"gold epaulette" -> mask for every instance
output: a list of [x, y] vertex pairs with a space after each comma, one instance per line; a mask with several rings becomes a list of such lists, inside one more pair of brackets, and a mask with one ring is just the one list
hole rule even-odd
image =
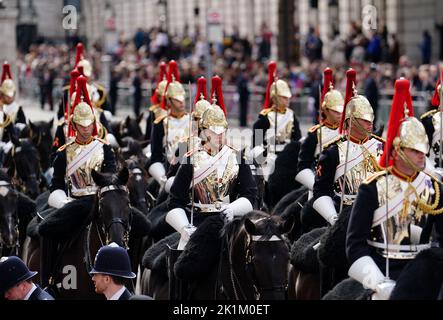
[[274, 110], [271, 108], [265, 108], [267, 109], [263, 109], [260, 113], [260, 115], [265, 116], [267, 116], [269, 112], [270, 114], [270, 112]]
[[106, 145], [109, 145], [109, 142], [101, 138], [98, 137], [95, 139], [102, 143]]
[[372, 137], [379, 141], [383, 143], [386, 143], [386, 140], [383, 138], [372, 133], [371, 132], [371, 137]]
[[72, 141], [71, 141], [58, 148], [57, 152], [60, 152], [66, 149], [66, 147], [74, 143], [75, 140], [74, 140]]
[[166, 114], [162, 114], [164, 115], [160, 115], [159, 117], [154, 120], [154, 124], [158, 124], [162, 122], [168, 115]]
[[310, 133], [314, 133], [320, 128], [321, 128], [322, 125], [320, 124], [318, 124], [313, 126], [308, 130]]
[[429, 116], [433, 116], [434, 114], [438, 112], [438, 109], [435, 109], [431, 110], [421, 115], [420, 118], [421, 120]]
[[149, 110], [150, 111], [155, 112], [153, 111], [160, 107], [160, 104], [155, 104], [153, 105], [148, 108]]
[[340, 141], [344, 141], [345, 139], [345, 137], [338, 135], [340, 136], [338, 136], [334, 139], [331, 141], [327, 143], [323, 146], [323, 150], [325, 150], [332, 145], [338, 143]]
[[373, 181], [386, 174], [387, 172], [386, 170], [382, 170], [374, 173], [368, 177], [362, 182], [365, 184], [369, 184]]

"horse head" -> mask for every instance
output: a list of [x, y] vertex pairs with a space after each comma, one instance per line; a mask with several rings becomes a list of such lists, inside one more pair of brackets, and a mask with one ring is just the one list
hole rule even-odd
[[142, 119], [142, 114], [137, 117], [137, 119], [134, 119], [129, 116], [126, 117], [126, 119], [121, 121], [119, 129], [119, 136], [122, 138], [127, 137], [131, 137], [137, 140], [141, 140], [143, 138], [143, 134], [141, 129], [140, 127], [140, 123]]
[[52, 131], [54, 119], [48, 121], [39, 121], [34, 123], [29, 120], [30, 132], [30, 138], [36, 146], [40, 156], [40, 161], [41, 167], [44, 172], [49, 169], [50, 165], [49, 159], [49, 155], [51, 151], [52, 143], [53, 142]]
[[99, 188], [97, 195], [98, 216], [96, 217], [102, 232], [105, 236], [107, 244], [114, 242], [123, 247], [128, 247], [129, 235], [131, 227], [131, 220], [129, 194], [126, 186], [129, 176], [128, 168], [124, 167], [117, 174], [105, 173], [99, 173], [94, 170], [92, 172], [92, 178]]
[[243, 256], [239, 259], [246, 264], [245, 275], [249, 283], [245, 287], [252, 287], [253, 297], [257, 299], [261, 299], [278, 300], [285, 299], [288, 283], [289, 251], [289, 247], [285, 235], [292, 229], [293, 223], [292, 217], [285, 221], [278, 217], [269, 215], [258, 211], [254, 211], [244, 218], [244, 232], [240, 232], [237, 241], [240, 241], [240, 246], [243, 250]]
[[[0, 236], [0, 248], [18, 249], [19, 243], [19, 233], [18, 229], [19, 225], [19, 221], [17, 212], [17, 208], [18, 194], [12, 187], [10, 179], [3, 169], [0, 172]], [[4, 254], [4, 251], [0, 251], [0, 253]]]
[[147, 215], [149, 211], [153, 204], [149, 201], [152, 199], [148, 196], [147, 189], [147, 174], [143, 166], [139, 161], [137, 157], [132, 156], [127, 160], [125, 161], [126, 165], [129, 170], [128, 186], [129, 192], [130, 201], [131, 205], [135, 207], [145, 214]]
[[18, 183], [18, 188], [33, 199], [35, 199], [40, 193], [39, 187], [41, 178], [40, 161], [40, 156], [33, 142], [28, 138], [21, 139], [13, 138], [11, 139], [15, 147], [12, 149], [11, 158], [10, 169], [14, 178]]

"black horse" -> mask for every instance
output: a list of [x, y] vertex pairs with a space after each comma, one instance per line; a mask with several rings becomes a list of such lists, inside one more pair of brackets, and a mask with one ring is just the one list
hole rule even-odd
[[39, 153], [33, 142], [28, 138], [17, 139], [12, 137], [12, 141], [14, 146], [7, 156], [5, 166], [9, 168], [10, 175], [13, 177], [13, 182], [16, 186], [18, 191], [22, 192], [30, 197], [34, 199], [41, 193], [42, 179], [40, 164], [40, 158]]
[[48, 121], [38, 121], [34, 123], [29, 120], [30, 134], [29, 136], [35, 145], [38, 151], [40, 158], [40, 165], [42, 172], [46, 172], [51, 166], [50, 159], [50, 154], [53, 141], [52, 132], [53, 125], [54, 119]]
[[[78, 219], [79, 215], [74, 211], [79, 209], [75, 202], [69, 203], [62, 208], [47, 217], [40, 224], [38, 230], [41, 235], [48, 236], [48, 233], [53, 232], [60, 242], [59, 250], [56, 260], [53, 274], [55, 282], [60, 286], [57, 291], [57, 298], [66, 299], [95, 299], [100, 297], [95, 292], [89, 273], [91, 269], [95, 255], [100, 247], [109, 243], [114, 242], [123, 247], [128, 247], [134, 215], [130, 207], [128, 190], [126, 186], [129, 175], [127, 168], [123, 168], [116, 174], [103, 174], [93, 171], [92, 176], [99, 189], [91, 205], [90, 213], [86, 215], [86, 219]], [[23, 258], [34, 267], [39, 264], [31, 260], [37, 258], [32, 252], [26, 252], [30, 256]], [[70, 224], [61, 231], [62, 226]], [[57, 230], [48, 230], [52, 228]]]
[[121, 142], [124, 137], [131, 137], [137, 140], [143, 140], [143, 135], [142, 131], [140, 127], [140, 123], [143, 117], [143, 114], [140, 114], [135, 120], [128, 115], [124, 120], [116, 122], [114, 120], [111, 124], [111, 128], [118, 142], [121, 146]]
[[11, 183], [7, 175], [0, 173], [0, 256], [18, 255], [20, 246], [19, 239], [19, 219], [17, 211], [17, 206], [18, 194], [12, 187]]
[[272, 299], [281, 300], [287, 297], [289, 257], [289, 247], [285, 235], [291, 230], [293, 223], [292, 217], [284, 222], [280, 217], [273, 216], [259, 211], [253, 211], [240, 219], [236, 219], [223, 227], [223, 222], [221, 222], [221, 234], [216, 232], [220, 224], [218, 216], [207, 218], [192, 236], [183, 253], [179, 258], [174, 268], [177, 277], [189, 283], [190, 287], [187, 298], [192, 299], [224, 299], [237, 300]]

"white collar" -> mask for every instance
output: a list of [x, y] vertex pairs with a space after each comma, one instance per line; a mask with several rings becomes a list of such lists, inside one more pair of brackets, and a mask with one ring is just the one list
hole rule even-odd
[[29, 300], [29, 299], [32, 294], [37, 288], [37, 286], [33, 283], [32, 282], [32, 287], [24, 298], [23, 300]]
[[110, 298], [107, 300], [119, 300], [119, 299], [123, 293], [124, 293], [126, 289], [125, 286], [122, 286], [121, 289], [120, 289]]

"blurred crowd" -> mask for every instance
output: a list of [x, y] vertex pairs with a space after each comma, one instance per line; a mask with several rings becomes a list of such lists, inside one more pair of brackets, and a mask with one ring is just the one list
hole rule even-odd
[[[439, 75], [440, 65], [429, 64], [432, 49], [429, 32], [424, 31], [422, 43], [417, 44], [422, 48], [423, 65], [413, 65], [408, 57], [402, 54], [401, 45], [393, 34], [389, 34], [385, 31], [365, 36], [358, 25], [354, 23], [348, 37], [344, 38], [336, 31], [332, 38], [329, 58], [323, 56], [323, 45], [317, 31], [312, 27], [306, 35], [295, 34], [297, 53], [289, 64], [280, 62], [278, 68], [278, 77], [288, 80], [295, 96], [310, 95], [311, 108], [318, 106], [318, 94], [322, 79], [323, 69], [328, 66], [334, 69], [335, 87], [343, 92], [345, 85], [345, 72], [350, 66], [357, 70], [359, 92], [365, 94], [376, 107], [380, 91], [393, 89], [394, 80], [402, 76], [408, 78], [413, 85], [412, 92], [425, 92], [431, 95]], [[185, 28], [183, 37], [173, 36], [156, 27], [150, 30], [139, 29], [134, 36], [128, 39], [121, 36], [117, 43], [105, 48], [99, 44], [87, 44], [86, 57], [94, 65], [94, 78], [99, 80], [102, 70], [102, 55], [107, 54], [112, 57], [110, 81], [103, 84], [108, 88], [112, 113], [118, 108], [118, 88], [122, 86], [129, 87], [133, 95], [134, 113], [138, 114], [150, 102], [142, 97], [142, 88], [154, 89], [157, 79], [159, 61], [178, 60], [182, 83], [195, 82], [199, 76], [205, 75], [205, 64], [206, 44], [204, 36], [197, 32], [191, 37]], [[271, 55], [274, 36], [267, 25], [263, 24], [259, 35], [252, 41], [241, 37], [238, 32], [225, 36], [222, 44], [210, 45], [213, 73], [221, 76], [225, 85], [234, 87], [239, 109], [243, 110], [240, 122], [240, 126], [247, 126], [247, 115], [250, 94], [257, 92], [263, 94], [267, 81], [267, 65]], [[53, 44], [44, 43], [31, 46], [28, 53], [19, 55], [19, 79], [23, 85], [30, 78], [37, 79], [42, 109], [48, 104], [51, 109], [54, 105], [54, 82], [69, 84], [69, 73], [75, 57], [75, 49], [65, 44]]]

